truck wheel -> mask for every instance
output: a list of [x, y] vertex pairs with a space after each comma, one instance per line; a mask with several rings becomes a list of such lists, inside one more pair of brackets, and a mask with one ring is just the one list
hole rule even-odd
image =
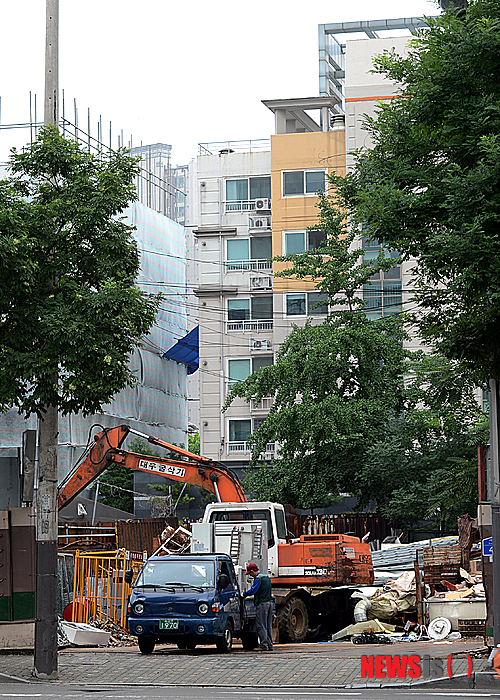
[[231, 623], [227, 622], [225, 627], [224, 632], [222, 637], [217, 639], [216, 644], [217, 650], [222, 653], [229, 653], [232, 651], [232, 647], [233, 635]]
[[241, 635], [241, 640], [243, 649], [248, 650], [252, 650], [258, 646], [258, 637], [256, 632], [243, 632]]
[[138, 636], [138, 643], [139, 649], [142, 654], [150, 654], [153, 652], [155, 645], [155, 638], [150, 636]]
[[291, 597], [278, 613], [278, 619], [279, 637], [280, 641], [301, 642], [305, 639], [308, 627], [308, 614], [306, 605], [299, 597]]

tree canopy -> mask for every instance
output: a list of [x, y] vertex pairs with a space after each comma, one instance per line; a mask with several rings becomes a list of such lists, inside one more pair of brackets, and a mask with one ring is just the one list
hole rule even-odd
[[332, 183], [354, 227], [362, 224], [372, 237], [400, 252], [404, 259], [416, 258], [415, 277], [418, 289], [414, 296], [420, 308], [415, 317], [421, 336], [446, 356], [473, 370], [479, 382], [491, 378], [500, 379], [500, 172], [500, 6], [496, 0], [471, 0], [466, 10], [457, 13], [451, 8], [439, 17], [428, 19], [429, 29], [423, 29], [410, 43], [405, 57], [388, 51], [376, 59], [375, 70], [396, 82], [399, 96], [380, 104], [374, 118], [366, 118], [364, 123], [373, 144], [357, 153], [353, 169], [343, 178], [332, 176]]
[[20, 152], [13, 151], [10, 160], [10, 176], [0, 181], [0, 410], [15, 408], [21, 413], [43, 415], [44, 406], [56, 406], [62, 414], [74, 412], [95, 413], [119, 391], [136, 380], [127, 360], [154, 321], [159, 297], [144, 294], [135, 284], [140, 262], [132, 226], [125, 223], [122, 212], [135, 197], [134, 179], [137, 164], [123, 151], [94, 154], [88, 153], [75, 141], [62, 137], [55, 127], [43, 127], [36, 141]]
[[318, 197], [318, 228], [327, 233], [323, 247], [298, 255], [283, 256], [277, 259], [291, 264], [278, 275], [312, 279], [327, 296], [333, 310], [323, 324], [310, 322], [303, 328], [295, 327], [276, 354], [275, 365], [263, 368], [235, 386], [227, 399], [226, 406], [237, 396], [256, 402], [269, 395], [275, 399], [269, 414], [251, 438], [255, 465], [269, 442], [277, 442], [277, 455], [272, 464], [264, 464], [246, 478], [245, 486], [258, 496], [304, 508], [327, 506], [343, 492], [356, 496], [360, 509], [375, 501], [380, 511], [403, 527], [412, 526], [423, 519], [438, 521], [443, 526], [453, 526], [457, 516], [474, 507], [478, 497], [473, 485], [477, 444], [487, 440], [488, 420], [477, 405], [475, 380], [454, 360], [404, 350], [406, 314], [399, 313], [375, 320], [367, 319], [360, 291], [379, 270], [394, 266], [393, 251], [382, 248], [376, 260], [363, 261], [363, 248], [356, 248], [356, 228], [348, 228], [336, 194]]
[[358, 470], [367, 446], [382, 438], [389, 418], [403, 408], [403, 376], [407, 354], [401, 341], [406, 337], [401, 318], [396, 315], [371, 321], [362, 310], [365, 302], [354, 292], [378, 270], [393, 266], [394, 260], [385, 257], [383, 250], [376, 261], [362, 262], [362, 249], [352, 250], [354, 232], [346, 230], [344, 218], [336, 208], [334, 198], [322, 195], [318, 198], [319, 216], [318, 227], [326, 232], [326, 242], [321, 248], [299, 255], [284, 256], [278, 260], [291, 262], [291, 266], [279, 274], [318, 279], [318, 287], [328, 295], [331, 304], [338, 308], [323, 322], [294, 328], [279, 349], [273, 366], [263, 368], [235, 386], [226, 401], [226, 408], [236, 396], [257, 402], [268, 395], [275, 398], [270, 412], [253, 436], [253, 458], [256, 462], [268, 442], [278, 442], [278, 453], [273, 465], [261, 469], [248, 481], [248, 487], [269, 498], [306, 508], [328, 504], [339, 495], [338, 487]]

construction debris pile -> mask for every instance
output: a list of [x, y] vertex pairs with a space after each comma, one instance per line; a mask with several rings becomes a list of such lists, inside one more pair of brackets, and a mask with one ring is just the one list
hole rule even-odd
[[[409, 567], [412, 554], [416, 558], [411, 563], [412, 570], [405, 571], [395, 578], [387, 580], [378, 588], [368, 587], [354, 592], [352, 598], [357, 601], [354, 608], [354, 623], [334, 634], [331, 638], [332, 642], [348, 639], [357, 644], [378, 644], [399, 641], [424, 641], [435, 642], [450, 641], [466, 636], [484, 635], [484, 622], [486, 614], [485, 596], [482, 575], [475, 564], [470, 566], [472, 574], [457, 564], [457, 545], [450, 537], [443, 550], [434, 547], [422, 548], [422, 543], [399, 547], [401, 558], [395, 549], [388, 550], [391, 554], [385, 554], [385, 564], [393, 567], [398, 573], [403, 562]], [[422, 571], [419, 566], [419, 549], [424, 551]], [[457, 583], [438, 576], [446, 571]]]
[[129, 634], [127, 630], [114, 621], [107, 619], [109, 620], [97, 620], [91, 621], [91, 624], [97, 628], [110, 633], [108, 646], [113, 647], [137, 646], [137, 638]]
[[442, 586], [448, 590], [444, 592], [435, 592], [434, 597], [449, 600], [459, 600], [465, 598], [484, 597], [485, 593], [482, 576], [480, 573], [473, 576], [462, 568], [460, 568], [460, 575], [463, 580], [460, 584], [454, 584], [446, 580], [441, 580]]

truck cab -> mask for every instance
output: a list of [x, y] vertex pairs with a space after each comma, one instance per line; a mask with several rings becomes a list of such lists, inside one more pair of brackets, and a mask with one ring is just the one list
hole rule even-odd
[[268, 572], [270, 576], [278, 576], [279, 561], [278, 556], [278, 545], [286, 543], [287, 536], [285, 515], [283, 505], [269, 502], [244, 502], [242, 503], [211, 503], [206, 506], [203, 521], [207, 523], [222, 522], [238, 523], [240, 521], [264, 521], [267, 525], [267, 541]]
[[218, 650], [224, 653], [231, 652], [233, 636], [241, 638], [245, 648], [254, 648], [257, 643], [255, 628], [255, 609], [252, 602], [242, 598], [231, 557], [226, 554], [189, 554], [151, 557], [145, 564], [135, 582], [130, 596], [128, 610], [128, 627], [131, 633], [137, 636], [140, 651], [144, 654], [152, 653], [156, 643], [172, 643], [183, 649], [194, 649], [197, 645], [216, 644]]

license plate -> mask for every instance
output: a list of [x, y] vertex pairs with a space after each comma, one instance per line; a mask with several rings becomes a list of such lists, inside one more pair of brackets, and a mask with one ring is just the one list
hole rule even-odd
[[163, 619], [159, 621], [159, 629], [162, 630], [171, 630], [178, 629], [179, 625], [179, 620], [175, 619]]

